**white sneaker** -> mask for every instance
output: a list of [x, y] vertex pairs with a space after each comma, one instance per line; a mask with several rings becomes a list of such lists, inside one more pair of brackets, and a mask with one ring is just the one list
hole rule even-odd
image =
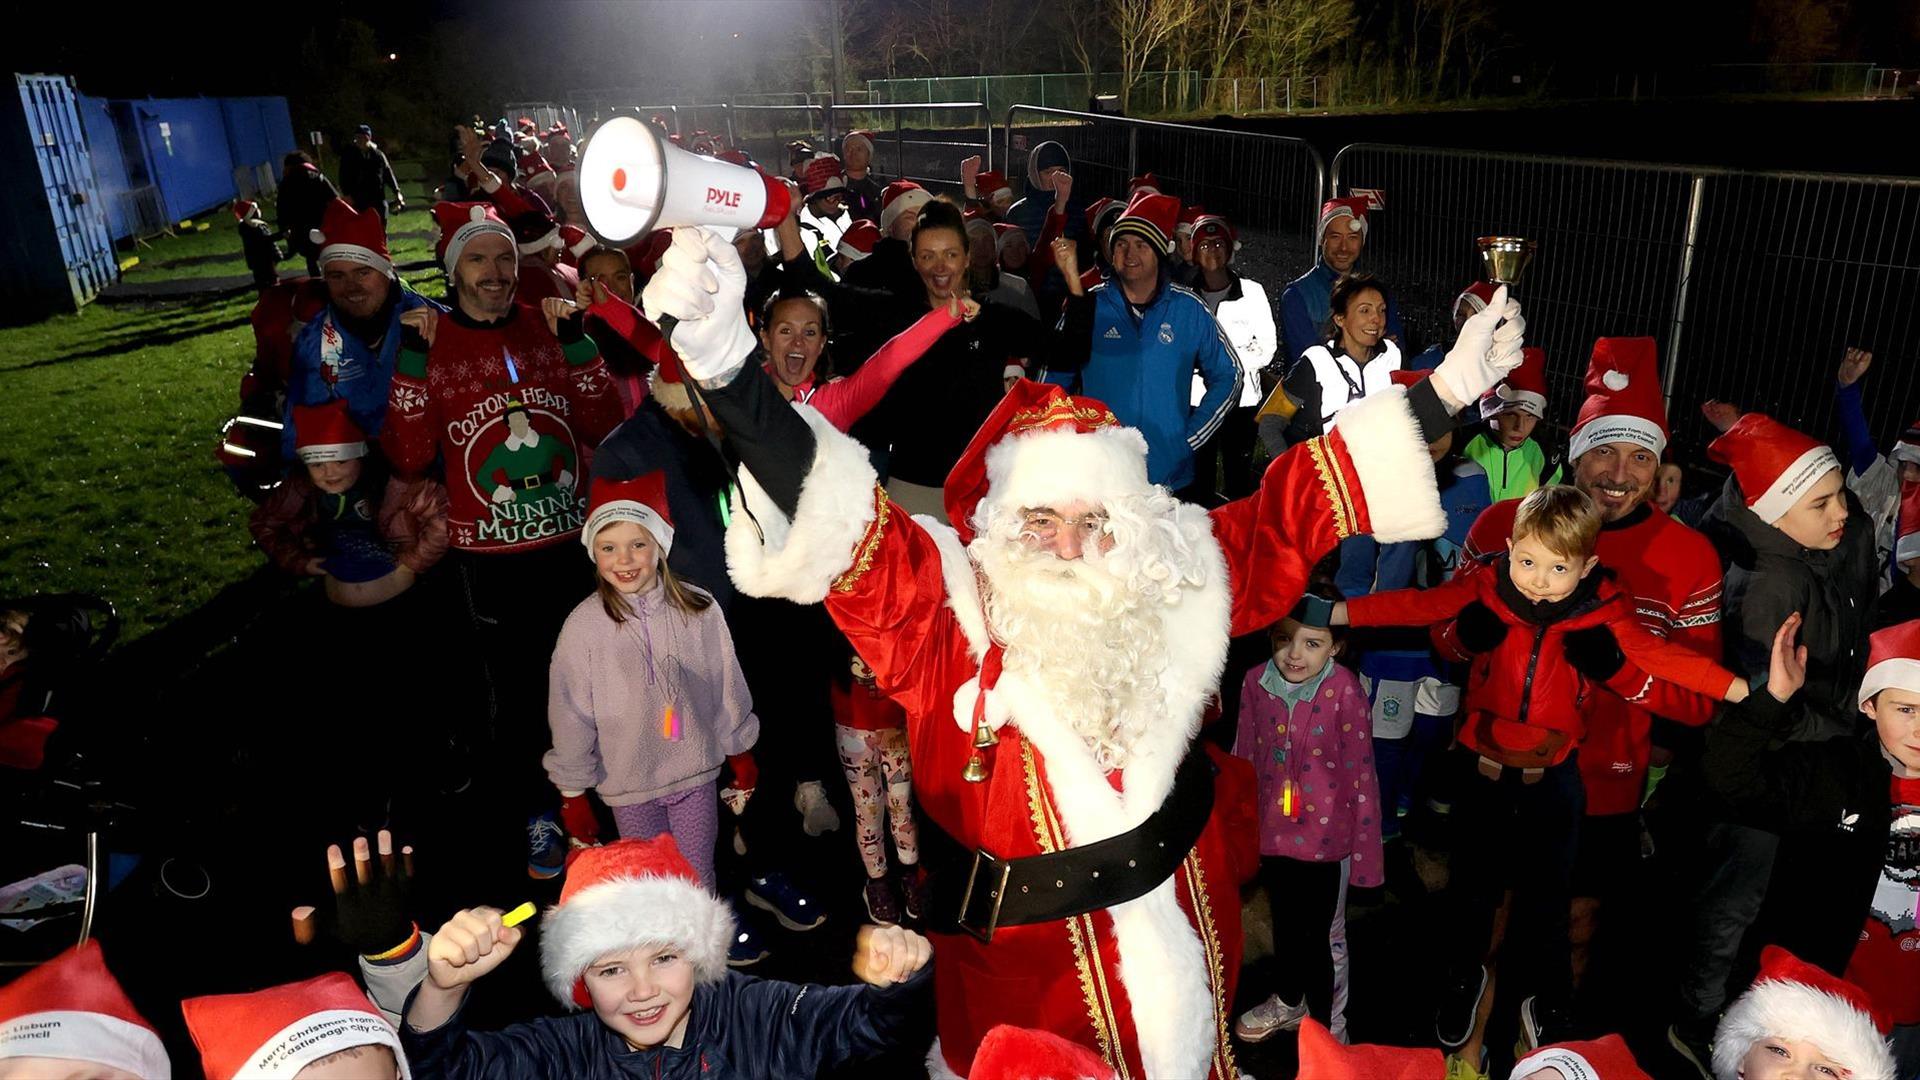
[[1306, 1004], [1288, 1005], [1275, 993], [1265, 1001], [1242, 1014], [1235, 1022], [1235, 1035], [1244, 1042], [1260, 1043], [1278, 1032], [1296, 1030], [1308, 1013]]
[[841, 825], [839, 816], [828, 800], [821, 783], [817, 781], [802, 782], [796, 786], [794, 800], [795, 806], [803, 815], [803, 829], [808, 836], [818, 837], [824, 833], [838, 830]]

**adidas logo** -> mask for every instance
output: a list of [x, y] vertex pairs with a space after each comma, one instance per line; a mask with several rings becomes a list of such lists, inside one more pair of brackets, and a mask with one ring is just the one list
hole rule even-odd
[[1106, 339], [1112, 339], [1116, 340], [1121, 338], [1122, 336], [1117, 327], [1109, 327], [1103, 337]]
[[1860, 815], [1858, 812], [1848, 813], [1843, 810], [1838, 827], [1842, 831], [1851, 833], [1855, 831], [1855, 827], [1859, 820]]

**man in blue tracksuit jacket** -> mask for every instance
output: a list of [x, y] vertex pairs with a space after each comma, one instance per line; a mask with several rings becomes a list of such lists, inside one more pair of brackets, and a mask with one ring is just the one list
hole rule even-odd
[[[1195, 484], [1195, 452], [1214, 435], [1239, 399], [1243, 375], [1234, 351], [1202, 299], [1190, 290], [1170, 283], [1164, 265], [1179, 212], [1179, 202], [1171, 196], [1143, 192], [1135, 198], [1109, 232], [1107, 253], [1114, 279], [1082, 292], [1077, 267], [1064, 258], [1060, 267], [1072, 293], [1056, 329], [1052, 381], [1070, 386], [1107, 404], [1122, 423], [1140, 430], [1147, 443], [1149, 480], [1178, 492]], [[1192, 377], [1198, 371], [1206, 389], [1199, 406], [1189, 407]]]
[[[1311, 269], [1288, 284], [1281, 294], [1280, 328], [1284, 354], [1282, 367], [1290, 367], [1308, 347], [1326, 341], [1332, 285], [1343, 275], [1352, 270], [1365, 245], [1368, 229], [1367, 200], [1359, 197], [1329, 200], [1323, 207], [1319, 219], [1320, 256]], [[1389, 294], [1386, 336], [1403, 346], [1403, 326], [1394, 300]]]

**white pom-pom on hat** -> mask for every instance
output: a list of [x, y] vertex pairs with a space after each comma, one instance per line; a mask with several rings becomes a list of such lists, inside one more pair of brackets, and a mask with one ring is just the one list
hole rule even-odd
[[470, 220], [474, 222], [480, 222], [486, 219], [487, 215], [487, 207], [482, 204], [474, 204], [469, 211]]
[[1624, 390], [1628, 387], [1630, 380], [1628, 373], [1622, 370], [1614, 369], [1604, 373], [1601, 379], [1607, 388], [1616, 392]]
[[325, 236], [320, 229], [316, 228], [309, 229], [309, 237], [311, 241], [316, 244], [325, 244], [326, 240]]

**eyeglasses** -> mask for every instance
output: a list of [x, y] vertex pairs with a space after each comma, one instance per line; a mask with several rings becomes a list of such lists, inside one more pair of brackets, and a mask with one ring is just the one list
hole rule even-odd
[[1092, 543], [1106, 534], [1109, 528], [1109, 519], [1105, 513], [1096, 510], [1077, 517], [1067, 517], [1048, 510], [1029, 510], [1022, 513], [1021, 537], [1046, 542], [1054, 540], [1064, 528], [1075, 532], [1082, 543]]

